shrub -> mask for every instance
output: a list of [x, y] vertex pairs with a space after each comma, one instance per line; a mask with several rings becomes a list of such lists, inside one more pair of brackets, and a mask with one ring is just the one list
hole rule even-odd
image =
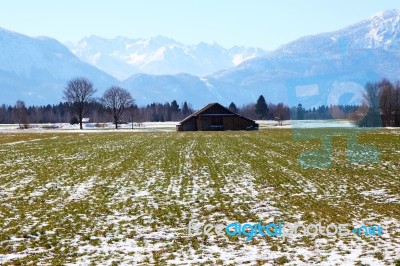
[[79, 122], [78, 118], [74, 117], [70, 120], [70, 124], [72, 125], [79, 124]]

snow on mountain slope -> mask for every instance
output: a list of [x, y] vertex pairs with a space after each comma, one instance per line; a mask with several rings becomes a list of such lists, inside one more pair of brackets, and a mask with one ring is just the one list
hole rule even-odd
[[[216, 73], [207, 77], [210, 83], [222, 90], [230, 89], [236, 93], [240, 91], [244, 94], [247, 90], [250, 97], [247, 101], [254, 100], [260, 94], [264, 94], [269, 101], [276, 102], [282, 101], [294, 105], [300, 102], [307, 103], [311, 106], [318, 104], [329, 104], [328, 97], [339, 87], [348, 86], [348, 91], [353, 91], [354, 86], [361, 90], [368, 81], [376, 81], [383, 78], [394, 80], [400, 80], [400, 11], [396, 10], [381, 11], [370, 18], [338, 31], [303, 37], [285, 45], [263, 57], [249, 60], [234, 68]], [[313, 97], [299, 99], [295, 94], [296, 88], [310, 85], [317, 86], [319, 93]]]
[[[335, 90], [342, 91], [360, 89], [369, 81], [376, 81], [382, 78], [400, 80], [400, 13], [397, 9], [377, 13], [370, 18], [338, 31], [303, 37], [280, 47], [275, 51], [258, 56], [262, 51], [251, 48], [234, 47], [227, 50], [214, 43], [200, 43], [196, 45], [188, 46], [164, 37], [158, 37], [147, 39], [129, 39], [122, 37], [109, 40], [94, 36], [86, 38], [73, 48], [75, 53], [94, 65], [105, 68], [115, 76], [124, 77], [131, 73], [144, 72], [164, 75], [136, 74], [122, 82], [118, 81], [92, 66], [84, 63], [56, 41], [48, 38], [32, 38], [4, 30], [0, 30], [0, 49], [5, 52], [0, 53], [0, 103], [14, 103], [18, 98], [27, 99], [27, 103], [52, 103], [61, 100], [61, 92], [68, 79], [76, 75], [89, 77], [97, 86], [104, 88], [112, 84], [119, 84], [130, 90], [138, 105], [176, 100], [180, 102], [187, 101], [196, 109], [208, 103], [218, 101], [226, 105], [232, 101], [239, 105], [255, 101], [261, 93], [270, 102], [284, 102], [296, 106], [300, 101], [305, 106], [328, 104], [327, 100]], [[305, 98], [299, 98], [295, 91], [308, 87], [316, 88], [316, 94]], [[173, 74], [183, 72], [207, 73], [212, 69], [221, 70], [208, 75]], [[232, 68], [226, 68], [229, 65], [240, 64]]]
[[101, 90], [113, 84], [118, 83], [116, 79], [88, 64], [82, 62], [63, 45], [54, 39], [43, 37], [33, 38], [0, 28], [0, 71], [0, 103], [14, 104], [17, 99], [22, 99], [28, 104], [43, 104], [56, 103], [62, 100], [62, 91], [68, 81], [72, 78], [79, 76], [84, 76], [90, 80]]
[[[347, 37], [348, 37], [350, 45], [353, 49], [360, 48], [369, 48], [376, 49], [381, 48], [390, 51], [399, 52], [400, 48], [400, 10], [386, 10], [388, 11], [383, 11], [376, 14], [372, 17], [344, 30], [348, 32], [348, 34], [342, 34]], [[340, 30], [337, 34], [341, 34]]]
[[[179, 76], [169, 77], [175, 81], [172, 83], [160, 82], [158, 77], [147, 77], [146, 87], [136, 80], [138, 76], [130, 77], [129, 84], [133, 90], [144, 89], [139, 93], [152, 95], [154, 101], [163, 99], [168, 95], [172, 95], [177, 88], [177, 83], [185, 84], [186, 90], [178, 89], [187, 93], [177, 94], [177, 102], [187, 100], [198, 108], [214, 99], [226, 105], [232, 101], [239, 105], [251, 102], [255, 102], [260, 94], [264, 95], [268, 101], [276, 103], [281, 101], [295, 106], [300, 102], [309, 107], [323, 104], [328, 105], [332, 103], [327, 99], [332, 98], [332, 93], [361, 90], [367, 81], [376, 81], [383, 78], [394, 80], [400, 80], [400, 23], [400, 12], [396, 10], [378, 12], [370, 18], [341, 30], [333, 32], [304, 37], [282, 46], [278, 49], [263, 56], [248, 60], [235, 67], [202, 77], [199, 84], [197, 78], [195, 82], [186, 80], [182, 83]], [[318, 94], [308, 97], [300, 97], [295, 94], [297, 90], [308, 86], [316, 87]], [[163, 98], [159, 97], [152, 92], [163, 87]], [[206, 94], [206, 96], [198, 97], [191, 97], [196, 94], [201, 95]], [[145, 101], [141, 97], [138, 102]], [[346, 105], [348, 102], [339, 102]]]
[[210, 44], [202, 42], [196, 45], [187, 45], [177, 42], [172, 39], [160, 36], [147, 39], [131, 39], [124, 37], [119, 37], [112, 39], [106, 39], [92, 35], [81, 40], [75, 45], [71, 43], [67, 44], [71, 51], [82, 60], [93, 65], [114, 76], [122, 80], [138, 73], [156, 74], [159, 75], [185, 73], [196, 75], [203, 75], [235, 66], [250, 58], [265, 55], [265, 53], [262, 49], [241, 47], [236, 46], [230, 49], [226, 49], [215, 43]]
[[392, 52], [400, 52], [400, 10], [388, 10], [379, 12], [371, 17], [367, 19], [338, 31], [309, 36], [306, 36], [282, 46], [275, 52], [279, 53], [288, 52], [286, 53], [307, 52], [311, 53], [320, 52], [345, 52], [346, 49], [383, 49]]

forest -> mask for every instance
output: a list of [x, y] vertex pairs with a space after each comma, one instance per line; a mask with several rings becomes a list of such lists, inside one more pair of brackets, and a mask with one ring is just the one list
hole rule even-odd
[[[283, 103], [268, 103], [264, 96], [260, 95], [256, 103], [250, 103], [246, 105], [238, 106], [233, 102], [227, 107], [232, 111], [251, 119], [262, 120], [311, 120], [344, 119], [356, 121], [359, 126], [367, 126], [400, 127], [400, 82], [393, 83], [385, 79], [378, 82], [366, 84], [363, 104], [359, 106], [355, 105], [349, 105], [321, 106], [309, 108], [304, 108], [300, 102], [297, 106], [289, 107]], [[137, 106], [132, 98], [125, 104], [120, 116], [115, 120], [113, 106], [107, 105], [104, 96], [98, 99], [90, 98], [85, 104], [85, 108], [82, 116], [90, 119], [94, 123], [103, 123], [112, 121], [120, 123], [136, 122], [134, 123], [151, 122], [179, 121], [195, 111], [188, 101], [178, 103], [175, 99], [170, 102], [160, 103], [153, 102], [144, 106]], [[16, 124], [25, 125], [41, 123], [68, 123], [75, 124], [79, 123], [75, 102], [70, 100], [51, 105], [39, 106], [26, 106], [23, 101], [17, 101], [15, 105], [0, 105], [0, 124]]]

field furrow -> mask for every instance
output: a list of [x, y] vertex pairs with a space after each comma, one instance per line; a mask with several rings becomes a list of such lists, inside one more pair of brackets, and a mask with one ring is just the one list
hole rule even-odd
[[[275, 264], [306, 265], [315, 264], [330, 265], [371, 263], [377, 265], [388, 265], [400, 262], [400, 143], [397, 131], [386, 130], [360, 133], [358, 142], [371, 144], [380, 151], [380, 161], [375, 163], [354, 163], [347, 161], [347, 139], [341, 135], [332, 138], [332, 166], [324, 169], [302, 168], [298, 162], [302, 152], [322, 148], [321, 139], [295, 139], [290, 129], [274, 129], [255, 132], [84, 133], [1, 134], [0, 146], [0, 265], [59, 265], [78, 264], [163, 265], [167, 264], [184, 265], [190, 264], [207, 265], [223, 264], [230, 265], [252, 265]], [[203, 230], [206, 225], [227, 225], [233, 223], [259, 223], [336, 224], [345, 223], [353, 227], [378, 224], [385, 229], [383, 236], [298, 236], [291, 238], [256, 236], [249, 242], [244, 236], [218, 235], [213, 229], [206, 235]], [[202, 227], [200, 232], [188, 232], [190, 222]]]

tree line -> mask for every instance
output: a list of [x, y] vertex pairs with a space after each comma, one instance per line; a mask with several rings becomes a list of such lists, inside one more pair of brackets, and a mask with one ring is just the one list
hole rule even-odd
[[[64, 101], [56, 105], [36, 106], [27, 107], [23, 101], [17, 101], [14, 106], [0, 105], [0, 123], [18, 123], [21, 128], [28, 127], [30, 123], [64, 123], [79, 124], [82, 129], [83, 118], [88, 117], [92, 123], [104, 123], [113, 121], [117, 129], [120, 123], [134, 122], [138, 123], [147, 122], [179, 121], [194, 112], [192, 106], [185, 101], [179, 105], [176, 100], [164, 103], [154, 103], [140, 107], [136, 105], [134, 99], [126, 89], [115, 86], [108, 88], [100, 99], [93, 96], [96, 92], [91, 82], [84, 78], [75, 78], [68, 82], [64, 92]], [[305, 109], [300, 102], [297, 107], [289, 107], [283, 103], [274, 104], [266, 102], [265, 97], [261, 94], [256, 102], [238, 107], [233, 101], [227, 108], [236, 113], [255, 120], [275, 120], [279, 121], [292, 119], [299, 120], [346, 119], [357, 121], [359, 126], [400, 126], [400, 82], [392, 83], [385, 79], [379, 82], [366, 84], [365, 89], [364, 101], [360, 106], [350, 105], [321, 106]]]
[[[37, 106], [26, 106], [23, 101], [19, 101], [14, 106], [4, 105], [0, 105], [0, 124], [18, 124], [29, 126], [29, 124], [52, 123], [64, 123], [79, 124], [79, 121], [73, 109], [72, 105], [66, 102], [61, 102], [55, 105]], [[135, 123], [150, 122], [179, 121], [193, 112], [191, 105], [185, 102], [179, 105], [175, 99], [170, 103], [152, 103], [145, 106], [139, 107], [135, 104], [127, 109], [120, 118], [119, 123], [125, 123], [134, 121]], [[87, 110], [84, 117], [90, 118], [90, 122], [97, 123], [105, 123], [113, 121], [113, 117], [109, 110], [103, 106], [100, 102], [93, 102], [87, 104]]]
[[308, 108], [304, 108], [300, 102], [297, 107], [289, 107], [283, 103], [274, 104], [270, 103], [267, 105], [263, 96], [261, 94], [256, 103], [247, 104], [239, 108], [232, 102], [228, 108], [242, 115], [252, 119], [259, 120], [316, 120], [339, 119], [346, 119], [353, 120], [354, 112], [360, 107], [356, 105], [333, 105], [327, 106], [323, 105], [316, 107]]
[[94, 98], [96, 91], [90, 81], [84, 78], [76, 78], [69, 81], [64, 91], [64, 101], [56, 105], [38, 106], [31, 106], [27, 107], [24, 102], [19, 100], [14, 106], [8, 106], [4, 105], [0, 106], [0, 123], [18, 123], [21, 128], [27, 128], [30, 123], [64, 123], [79, 124], [81, 129], [85, 117], [90, 118], [90, 122], [97, 123], [105, 123], [113, 121], [117, 129], [119, 124], [136, 121], [138, 123], [149, 121], [178, 121], [182, 119], [193, 112], [191, 105], [186, 102], [183, 103], [181, 108], [175, 99], [170, 103], [153, 103], [143, 107], [138, 107], [133, 98], [127, 90], [117, 86], [113, 86], [106, 90], [101, 98]]
[[364, 101], [360, 108], [359, 114], [361, 112], [360, 118], [358, 119], [358, 125], [364, 127], [400, 127], [400, 81], [393, 83], [386, 79], [384, 79], [378, 82], [368, 82], [365, 87]]

